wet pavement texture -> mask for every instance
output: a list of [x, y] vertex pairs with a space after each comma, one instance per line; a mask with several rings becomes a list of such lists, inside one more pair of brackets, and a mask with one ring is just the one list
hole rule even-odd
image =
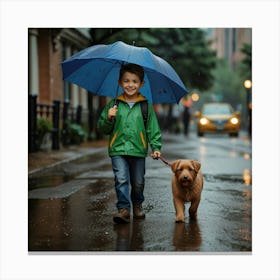
[[175, 212], [172, 199], [171, 182], [172, 173], [169, 167], [163, 164], [160, 160], [146, 159], [145, 200], [143, 204], [146, 214], [146, 220], [132, 220], [128, 225], [117, 225], [113, 223], [112, 216], [116, 211], [115, 205], [116, 201], [113, 176], [110, 159], [107, 153], [107, 147], [97, 148], [93, 154], [85, 155], [74, 161], [58, 165], [48, 169], [37, 172], [29, 176], [28, 211], [29, 224], [28, 229], [28, 247], [30, 252], [47, 251], [111, 252], [193, 252], [216, 253], [244, 252], [250, 253], [252, 249], [252, 201], [251, 168], [251, 141], [244, 134], [237, 138], [231, 138], [225, 135], [211, 135], [199, 138], [193, 132], [190, 136], [163, 134], [163, 157], [169, 161], [180, 159], [198, 159], [201, 163], [204, 176], [204, 187], [196, 221], [189, 220], [187, 210], [190, 204], [186, 204], [186, 216], [185, 223], [175, 223]]

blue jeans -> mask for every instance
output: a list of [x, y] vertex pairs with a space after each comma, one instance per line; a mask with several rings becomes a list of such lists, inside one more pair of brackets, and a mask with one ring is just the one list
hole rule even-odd
[[[115, 188], [117, 196], [117, 201], [116, 205], [118, 209], [122, 208], [126, 208], [130, 210], [132, 204], [140, 204], [144, 201], [144, 197], [143, 193], [144, 189], [145, 162], [145, 158], [140, 157], [126, 156], [111, 156], [112, 166], [114, 174], [115, 184]], [[130, 190], [130, 184], [131, 186], [131, 193]]]

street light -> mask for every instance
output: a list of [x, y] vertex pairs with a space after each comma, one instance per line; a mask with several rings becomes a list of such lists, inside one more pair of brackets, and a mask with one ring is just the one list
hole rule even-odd
[[250, 91], [252, 87], [252, 83], [251, 80], [245, 80], [244, 83], [244, 87], [246, 90], [246, 98], [247, 114], [248, 128], [248, 132], [249, 136], [251, 136], [252, 128], [252, 118], [251, 120], [252, 112], [252, 107], [250, 103], [251, 101], [250, 95]]
[[250, 89], [252, 87], [252, 83], [251, 80], [245, 80], [244, 82], [244, 86], [246, 89]]
[[199, 94], [194, 92], [194, 94], [193, 92], [191, 96], [192, 100], [192, 101], [197, 102], [199, 99]]

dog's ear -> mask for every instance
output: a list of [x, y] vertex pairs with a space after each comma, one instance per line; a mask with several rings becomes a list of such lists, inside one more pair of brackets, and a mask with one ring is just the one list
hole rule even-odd
[[198, 171], [199, 171], [201, 166], [200, 162], [199, 162], [196, 160], [191, 160], [193, 166], [196, 173], [198, 173]]
[[175, 173], [180, 163], [180, 160], [176, 160], [174, 161], [169, 164], [171, 168], [171, 170]]

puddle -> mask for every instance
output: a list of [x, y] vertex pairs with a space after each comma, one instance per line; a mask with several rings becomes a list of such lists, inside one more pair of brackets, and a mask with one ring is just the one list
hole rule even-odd
[[204, 174], [204, 180], [210, 182], [227, 182], [243, 184], [247, 186], [250, 186], [251, 184], [251, 180], [252, 180], [250, 171], [248, 170], [250, 169], [244, 169], [244, 170], [243, 174], [239, 175], [220, 174], [218, 175]]

